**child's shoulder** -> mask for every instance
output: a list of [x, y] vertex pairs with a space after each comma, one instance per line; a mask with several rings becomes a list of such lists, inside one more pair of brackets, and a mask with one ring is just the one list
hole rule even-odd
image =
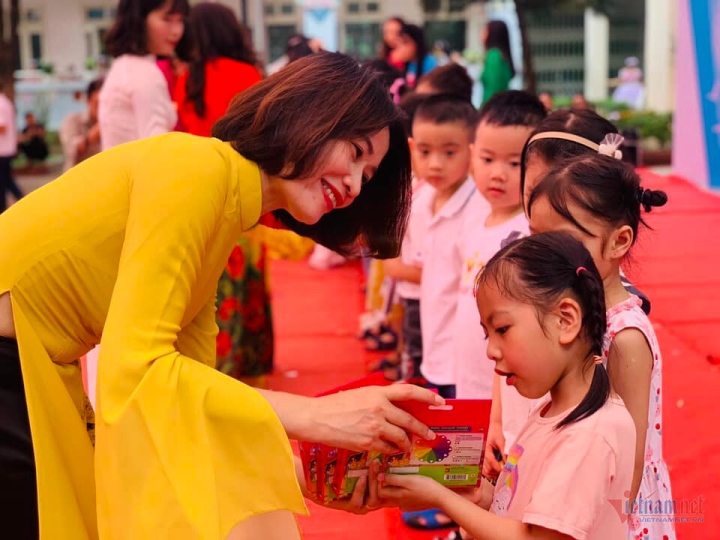
[[636, 435], [636, 430], [633, 419], [621, 399], [617, 397], [610, 397], [602, 407], [589, 416], [562, 428], [568, 437], [576, 437], [582, 434], [588, 437], [599, 437], [605, 440], [611, 448], [618, 448], [627, 438], [634, 439]]

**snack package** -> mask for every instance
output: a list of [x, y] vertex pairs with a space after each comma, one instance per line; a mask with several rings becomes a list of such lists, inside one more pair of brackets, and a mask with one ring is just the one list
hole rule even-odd
[[307, 490], [313, 499], [317, 499], [318, 489], [318, 455], [321, 445], [307, 442], [300, 442], [299, 445], [301, 459], [303, 463], [303, 469]]
[[479, 483], [489, 421], [491, 400], [447, 400], [445, 406], [437, 407], [417, 402], [398, 403], [398, 406], [413, 415], [436, 433], [436, 439], [429, 441], [413, 435], [411, 451], [385, 456], [384, 467], [388, 472], [396, 474], [419, 474], [430, 477], [447, 487], [474, 486]]
[[338, 464], [335, 473], [334, 485], [337, 497], [341, 499], [345, 499], [351, 497], [357, 483], [360, 478], [368, 475], [369, 465], [367, 452], [355, 452], [350, 450], [340, 449], [338, 453]]

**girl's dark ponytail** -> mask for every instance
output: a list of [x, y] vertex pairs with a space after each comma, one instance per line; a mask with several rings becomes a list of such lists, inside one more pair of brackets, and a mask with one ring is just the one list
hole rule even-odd
[[584, 267], [579, 267], [576, 271], [576, 285], [573, 289], [578, 296], [583, 310], [582, 328], [592, 345], [588, 358], [595, 363], [593, 377], [589, 391], [578, 406], [555, 427], [559, 428], [568, 425], [591, 415], [602, 407], [610, 396], [611, 386], [608, 373], [602, 362], [603, 342], [606, 329], [606, 315], [604, 297], [604, 287], [600, 276], [596, 273], [592, 273]]

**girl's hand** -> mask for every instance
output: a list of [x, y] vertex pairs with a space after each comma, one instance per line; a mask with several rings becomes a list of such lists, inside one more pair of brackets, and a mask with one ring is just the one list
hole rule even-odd
[[502, 470], [503, 466], [495, 457], [494, 451], [497, 451], [504, 455], [505, 441], [501, 424], [491, 422], [488, 431], [488, 437], [486, 443], [482, 470], [482, 474], [489, 478], [497, 478]]
[[407, 384], [396, 384], [385, 387], [370, 387], [351, 390], [314, 399], [311, 413], [318, 428], [314, 441], [357, 451], [377, 451], [383, 453], [396, 453], [403, 450], [409, 450], [411, 445], [408, 433], [415, 434], [430, 441], [436, 437], [427, 427], [408, 413], [395, 406], [393, 402], [416, 400], [431, 405], [444, 405], [444, 399], [429, 390]]
[[442, 508], [441, 502], [443, 495], [450, 490], [429, 477], [414, 474], [410, 475], [381, 474], [379, 478], [380, 483], [379, 496], [384, 499], [404, 509], [417, 509]]

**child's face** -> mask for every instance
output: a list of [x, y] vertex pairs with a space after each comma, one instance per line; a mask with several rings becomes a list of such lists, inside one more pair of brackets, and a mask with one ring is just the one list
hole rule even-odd
[[522, 396], [531, 399], [536, 399], [545, 395], [557, 382], [563, 372], [565, 355], [559, 353], [559, 324], [553, 324], [553, 317], [549, 315], [542, 317], [543, 327], [533, 306], [504, 296], [491, 280], [481, 284], [477, 291], [477, 302], [483, 329], [487, 337], [487, 357], [495, 363], [495, 372], [505, 378], [504, 383], [515, 387]]
[[523, 206], [527, 212], [529, 199], [532, 191], [539, 181], [550, 169], [549, 165], [539, 157], [531, 153], [528, 158], [525, 170], [525, 179], [522, 196], [523, 196]]
[[413, 164], [416, 176], [426, 181], [440, 192], [453, 190], [468, 177], [470, 163], [470, 134], [466, 125], [462, 122], [455, 122], [439, 124], [419, 119], [413, 123], [413, 135], [411, 142]]
[[535, 200], [530, 210], [529, 226], [532, 234], [555, 231], [566, 232], [581, 242], [590, 253], [603, 280], [610, 275], [615, 265], [619, 265], [619, 259], [626, 254], [626, 249], [618, 258], [618, 253], [615, 248], [617, 231], [608, 227], [606, 223], [595, 217], [586, 210], [568, 201], [567, 206], [569, 212], [580, 224], [592, 234], [588, 234], [556, 212], [545, 195]]
[[514, 213], [521, 207], [522, 201], [520, 190], [520, 161], [523, 147], [533, 129], [525, 126], [500, 126], [482, 123], [477, 127], [475, 142], [472, 149], [472, 160], [474, 180], [477, 188], [492, 208], [493, 212], [502, 213]]

